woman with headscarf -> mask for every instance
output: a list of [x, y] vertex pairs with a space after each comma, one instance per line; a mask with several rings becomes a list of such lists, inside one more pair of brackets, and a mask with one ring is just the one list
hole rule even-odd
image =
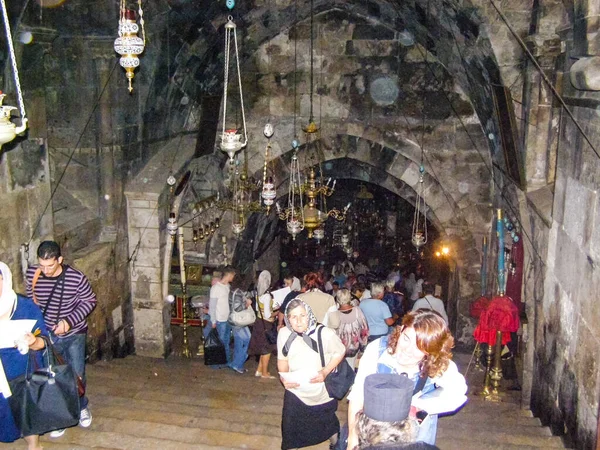
[[284, 313], [287, 306], [291, 300], [297, 297], [301, 293], [302, 289], [300, 281], [297, 277], [290, 275], [284, 278], [284, 283], [286, 287], [290, 287], [290, 292], [287, 294], [279, 308], [278, 316], [278, 324], [277, 328], [278, 330], [285, 326], [284, 317]]
[[[42, 314], [38, 307], [32, 300], [15, 293], [12, 287], [12, 274], [8, 266], [0, 261], [0, 327], [5, 323], [12, 320], [36, 320], [31, 332], [24, 335], [21, 340], [30, 350], [39, 350], [45, 347], [44, 340], [38, 336], [49, 336], [44, 322]], [[21, 354], [17, 348], [1, 348], [0, 354], [0, 442], [12, 442], [20, 438], [21, 434], [15, 424], [7, 399], [12, 395], [10, 389], [8, 381], [23, 375], [27, 371], [28, 354]], [[38, 435], [24, 436], [30, 450], [36, 450], [41, 449]]]
[[269, 290], [271, 283], [271, 275], [267, 270], [263, 270], [259, 275], [256, 288], [256, 313], [257, 319], [253, 327], [248, 352], [248, 356], [259, 356], [259, 363], [254, 376], [269, 379], [276, 379], [269, 372], [268, 366], [270, 360], [271, 354], [276, 348], [275, 342], [271, 343], [267, 337], [267, 333], [275, 333], [275, 326], [276, 312], [273, 311], [273, 298]]
[[[282, 450], [311, 446], [330, 439], [331, 449], [337, 442], [339, 427], [339, 421], [336, 415], [337, 401], [329, 396], [324, 383], [325, 378], [334, 370], [343, 359], [346, 351], [344, 345], [332, 329], [317, 325], [317, 320], [309, 305], [297, 298], [288, 303], [285, 313], [286, 326], [279, 331], [277, 340], [278, 356], [277, 364], [280, 374], [291, 373], [306, 374], [306, 382], [293, 382], [284, 375], [280, 375], [280, 379], [285, 388], [282, 416]], [[322, 328], [321, 335], [325, 364], [322, 368], [318, 344], [318, 327]]]

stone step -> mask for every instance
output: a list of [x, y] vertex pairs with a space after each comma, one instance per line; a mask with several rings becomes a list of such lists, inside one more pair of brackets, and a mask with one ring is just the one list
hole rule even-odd
[[[231, 449], [248, 449], [275, 450], [281, 447], [280, 424], [284, 389], [278, 380], [264, 380], [253, 376], [256, 363], [253, 359], [245, 364], [250, 372], [240, 375], [228, 369], [217, 370], [204, 366], [202, 359], [171, 358], [164, 360], [145, 358], [135, 356], [92, 364], [87, 367], [88, 394], [94, 419], [91, 429], [71, 428], [61, 439], [42, 438], [44, 448], [58, 450], [115, 449], [204, 449], [208, 450]], [[477, 396], [470, 395], [468, 403], [458, 413], [440, 418], [437, 444], [443, 450], [538, 450], [542, 448], [564, 448], [560, 439], [554, 436], [528, 411], [520, 408], [518, 395], [512, 394], [502, 403], [488, 402]], [[340, 401], [337, 409], [341, 424], [347, 422], [347, 401]], [[0, 444], [0, 450], [23, 449], [25, 444], [21, 441], [13, 444]], [[328, 450], [326, 442], [303, 450]], [[276, 374], [275, 358], [271, 358], [271, 373]]]
[[513, 427], [499, 431], [496, 427], [492, 428], [489, 424], [482, 422], [479, 427], [475, 427], [470, 424], [463, 424], [459, 418], [450, 426], [441, 426], [438, 430], [438, 436], [439, 442], [447, 442], [456, 439], [461, 439], [466, 440], [467, 435], [469, 441], [482, 443], [507, 444], [522, 446], [528, 446], [540, 448], [564, 448], [562, 441], [559, 437], [552, 436], [549, 430], [545, 427], [539, 428], [540, 432], [534, 434], [531, 427], [527, 427], [515, 430]]
[[546, 447], [537, 445], [535, 446], [519, 444], [502, 443], [498, 442], [479, 441], [471, 440], [467, 438], [451, 438], [451, 439], [440, 437], [437, 438], [436, 445], [443, 450], [539, 450]]

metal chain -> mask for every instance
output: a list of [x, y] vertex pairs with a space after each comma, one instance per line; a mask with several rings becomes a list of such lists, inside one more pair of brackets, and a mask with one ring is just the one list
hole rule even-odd
[[244, 137], [244, 147], [247, 143], [247, 134], [245, 114], [243, 97], [242, 88], [242, 84], [240, 66], [238, 49], [236, 28], [233, 32], [234, 39], [235, 53], [239, 88], [242, 117]]
[[[228, 84], [229, 72], [229, 67], [230, 39], [230, 34], [231, 30], [226, 25], [225, 32], [225, 50], [224, 73], [224, 83], [223, 106], [223, 126], [222, 136], [221, 138], [223, 143], [225, 139], [226, 123], [227, 101]], [[232, 21], [232, 16], [229, 16], [227, 20]]]
[[24, 103], [20, 84], [18, 71], [13, 43], [7, 11], [6, 7], [5, 0], [0, 0], [5, 28], [7, 41], [8, 43], [11, 62], [14, 77], [15, 85], [17, 92], [17, 100], [21, 116], [21, 122], [26, 121], [26, 115]]
[[142, 36], [144, 44], [145, 45], [146, 44], [145, 29], [144, 25], [145, 23], [143, 16], [142, 1], [143, 0], [138, 0], [138, 11], [140, 18], [140, 24], [142, 31]]

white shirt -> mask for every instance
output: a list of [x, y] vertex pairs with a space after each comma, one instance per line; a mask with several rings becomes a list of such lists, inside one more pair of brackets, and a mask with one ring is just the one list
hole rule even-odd
[[210, 296], [209, 305], [209, 314], [213, 323], [218, 322], [227, 322], [230, 313], [229, 302], [230, 284], [224, 284], [219, 281], [211, 287], [209, 298]]
[[428, 309], [433, 310], [439, 313], [444, 319], [448, 324], [448, 318], [442, 299], [437, 298], [430, 294], [429, 294], [424, 297], [416, 301], [413, 306], [412, 311], [416, 311], [418, 309]]
[[[431, 379], [437, 386], [434, 392], [422, 395], [421, 391], [413, 396], [412, 405], [431, 414], [437, 414], [455, 411], [465, 403], [467, 399], [466, 395], [467, 387], [465, 380], [454, 362], [450, 361], [449, 366], [441, 376]], [[398, 367], [396, 358], [385, 350], [379, 358], [380, 339], [375, 340], [367, 346], [359, 364], [359, 369], [352, 389], [347, 399], [364, 405], [364, 383], [367, 376], [376, 373], [378, 361], [393, 368]], [[411, 377], [416, 374], [406, 374]]]

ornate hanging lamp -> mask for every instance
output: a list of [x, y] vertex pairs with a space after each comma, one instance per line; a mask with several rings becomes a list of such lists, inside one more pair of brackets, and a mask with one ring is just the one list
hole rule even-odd
[[5, 1], [1, 0], [2, 14], [6, 37], [9, 49], [10, 59], [17, 94], [17, 98], [21, 119], [21, 124], [17, 127], [14, 123], [10, 121], [11, 111], [18, 108], [11, 106], [3, 106], [2, 103], [6, 95], [0, 91], [0, 151], [2, 145], [12, 141], [17, 135], [22, 133], [26, 130], [28, 121], [26, 115], [20, 83], [13, 42]]
[[145, 33], [142, 4], [141, 0], [138, 0], [138, 11], [142, 33], [142, 38], [138, 37], [139, 26], [136, 21], [135, 11], [126, 8], [126, 0], [120, 0], [120, 12], [118, 32], [119, 37], [114, 41], [114, 50], [122, 56], [119, 61], [121, 66], [125, 69], [128, 82], [128, 89], [130, 93], [133, 91], [132, 83], [135, 69], [140, 66], [140, 61], [138, 57], [144, 50], [145, 46]]
[[295, 139], [292, 144], [295, 150], [290, 165], [290, 174], [288, 192], [288, 206], [284, 209], [276, 202], [277, 212], [280, 219], [286, 221], [286, 228], [288, 232], [294, 240], [299, 233], [304, 229], [305, 223], [303, 203], [302, 186], [301, 176], [298, 157], [296, 149], [298, 145]]
[[[233, 17], [229, 15], [228, 21], [225, 25], [225, 47], [224, 80], [223, 105], [223, 111], [222, 124], [223, 128], [220, 147], [222, 151], [228, 154], [230, 161], [233, 161], [235, 154], [240, 150], [246, 146], [248, 141], [247, 135], [241, 77], [237, 39], [236, 30], [236, 25], [233, 21]], [[238, 85], [242, 123], [242, 128], [241, 132], [236, 128], [229, 128], [227, 122], [229, 72], [232, 36], [233, 37], [235, 62], [238, 81]], [[233, 7], [232, 3], [228, 3], [228, 7]]]
[[420, 175], [416, 192], [417, 196], [415, 202], [415, 209], [413, 219], [412, 232], [412, 236], [411, 240], [418, 252], [427, 241], [426, 206], [424, 196], [424, 167], [421, 163], [419, 170]]
[[263, 133], [267, 139], [267, 144], [265, 150], [265, 156], [263, 176], [263, 185], [261, 195], [262, 200], [268, 214], [274, 202], [277, 195], [273, 178], [268, 172], [269, 153], [271, 148], [271, 137], [273, 136], [274, 132], [273, 126], [269, 123], [267, 123], [264, 128]]

